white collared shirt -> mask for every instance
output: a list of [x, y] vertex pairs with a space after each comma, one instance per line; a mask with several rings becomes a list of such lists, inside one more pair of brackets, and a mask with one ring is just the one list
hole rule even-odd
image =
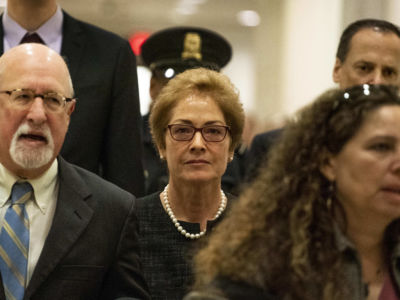
[[[46, 45], [55, 51], [60, 54], [61, 51], [62, 41], [63, 14], [59, 5], [54, 15], [37, 29], [35, 32], [39, 35]], [[27, 32], [27, 30], [22, 27], [14, 20], [9, 16], [6, 9], [3, 15], [2, 21], [3, 25], [4, 34], [3, 41], [4, 48], [4, 52], [18, 45]]]
[[[25, 207], [29, 218], [30, 230], [30, 235], [28, 259], [28, 266], [27, 283], [30, 280], [42, 250], [53, 220], [57, 201], [58, 189], [58, 164], [56, 159], [48, 170], [38, 178], [31, 180], [27, 180], [32, 186], [34, 191], [33, 195], [26, 203]], [[11, 202], [10, 197], [13, 184], [20, 179], [9, 171], [0, 163], [0, 227], [1, 229], [5, 214]]]

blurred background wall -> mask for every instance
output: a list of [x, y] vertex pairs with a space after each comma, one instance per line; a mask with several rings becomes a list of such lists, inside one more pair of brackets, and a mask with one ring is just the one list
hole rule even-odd
[[[343, 29], [354, 20], [367, 17], [382, 18], [400, 25], [400, 0], [394, 0], [58, 0], [62, 7], [70, 14], [80, 19], [100, 26], [127, 38], [138, 32], [150, 33], [167, 27], [181, 25], [200, 26], [214, 30], [225, 36], [233, 45], [233, 58], [223, 72], [229, 76], [240, 91], [246, 112], [258, 125], [254, 131], [263, 130], [272, 126], [283, 117], [291, 114], [326, 89], [334, 86], [331, 76], [338, 39]], [[139, 75], [142, 113], [148, 110], [148, 88], [149, 74], [147, 70], [139, 69]], [[0, 5], [4, 5], [5, 0], [0, 0]]]

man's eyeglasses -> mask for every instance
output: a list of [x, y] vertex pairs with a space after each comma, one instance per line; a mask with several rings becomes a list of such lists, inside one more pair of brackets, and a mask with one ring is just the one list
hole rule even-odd
[[42, 97], [45, 108], [52, 112], [56, 112], [61, 110], [67, 104], [65, 103], [77, 99], [75, 98], [68, 98], [56, 92], [49, 92], [42, 94], [36, 94], [35, 91], [28, 89], [15, 89], [8, 91], [0, 91], [0, 93], [5, 93], [9, 95], [9, 99], [11, 104], [16, 107], [24, 109], [30, 107], [36, 97]]
[[212, 125], [199, 128], [190, 125], [178, 124], [169, 124], [168, 127], [172, 138], [177, 141], [188, 141], [192, 140], [196, 132], [200, 132], [205, 141], [210, 142], [219, 142], [223, 141], [226, 136], [228, 131], [230, 130], [230, 126], [218, 125]]

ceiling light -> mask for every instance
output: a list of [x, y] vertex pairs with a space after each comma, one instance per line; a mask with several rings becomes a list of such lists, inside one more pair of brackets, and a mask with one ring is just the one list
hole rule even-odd
[[244, 26], [253, 27], [258, 26], [260, 22], [260, 18], [259, 14], [255, 11], [251, 10], [243, 10], [239, 12], [238, 11], [237, 18], [238, 22], [242, 25]]

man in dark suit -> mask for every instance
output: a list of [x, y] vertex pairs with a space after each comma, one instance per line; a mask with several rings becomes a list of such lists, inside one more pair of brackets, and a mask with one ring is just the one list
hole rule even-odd
[[29, 0], [8, 0], [6, 10], [2, 17], [0, 24], [0, 53], [19, 44], [23, 36], [27, 33], [37, 33], [45, 44], [63, 56], [66, 60], [71, 74], [76, 96], [79, 100], [74, 114], [71, 119], [71, 124], [61, 154], [69, 161], [98, 174], [137, 196], [144, 195], [144, 179], [142, 157], [140, 112], [137, 82], [136, 62], [128, 42], [114, 34], [75, 19], [63, 12], [54, 0], [33, 1]]
[[[356, 85], [363, 84], [387, 84], [400, 86], [400, 31], [397, 26], [387, 21], [374, 19], [363, 19], [351, 23], [342, 33], [338, 47], [332, 76], [334, 81], [343, 89]], [[282, 133], [282, 129], [266, 132], [255, 136], [246, 159], [247, 164], [246, 177], [246, 182], [253, 181], [269, 150]]]
[[[174, 76], [188, 69], [202, 67], [218, 71], [222, 68], [230, 61], [232, 54], [232, 50], [228, 41], [216, 32], [204, 28], [194, 27], [172, 27], [154, 33], [144, 42], [141, 48], [141, 53], [144, 64], [152, 71], [150, 86], [150, 94], [152, 101], [150, 107], [150, 111], [153, 104], [161, 90]], [[144, 160], [146, 180], [146, 194], [150, 194], [164, 189], [168, 182], [168, 174], [165, 161], [161, 160], [155, 147], [152, 141], [149, 125], [149, 114], [142, 117], [142, 130], [144, 153]], [[243, 154], [236, 151], [233, 161], [229, 163], [227, 169], [222, 178], [222, 186], [224, 190], [237, 195], [243, 177], [242, 160]]]
[[[136, 219], [134, 213], [134, 196], [88, 171], [68, 163], [59, 156], [75, 105], [72, 84], [66, 64], [56, 52], [41, 44], [24, 44], [7, 51], [0, 59], [0, 177], [0, 270], [1, 276], [0, 299], [13, 299], [10, 295], [19, 294], [15, 299], [69, 299], [113, 299], [121, 297], [149, 298], [146, 285], [142, 276], [138, 250]], [[18, 230], [13, 227], [14, 220], [8, 217], [10, 210], [20, 207], [17, 212], [23, 211], [26, 219], [24, 230], [29, 242], [23, 247]], [[23, 184], [32, 190], [19, 200], [15, 200], [18, 186]], [[25, 258], [15, 259], [20, 251]], [[20, 263], [25, 260], [25, 266], [21, 268]]]

